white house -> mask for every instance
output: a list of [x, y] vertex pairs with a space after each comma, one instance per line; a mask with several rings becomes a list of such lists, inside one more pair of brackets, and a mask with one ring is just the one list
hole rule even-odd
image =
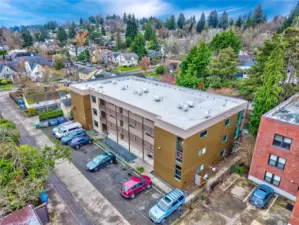
[[0, 79], [11, 79], [11, 76], [15, 75], [16, 74], [18, 73], [15, 71], [7, 65], [5, 63], [1, 62], [0, 63]]
[[115, 59], [115, 63], [120, 66], [137, 66], [138, 64], [138, 58], [137, 54], [133, 53], [122, 53], [118, 55]]
[[25, 59], [25, 68], [27, 76], [32, 80], [36, 81], [39, 80], [43, 79], [43, 78], [45, 74], [45, 66], [49, 66], [49, 68], [52, 64], [53, 63], [44, 57], [40, 56], [31, 56], [33, 57], [28, 57]]
[[71, 98], [66, 98], [68, 99], [62, 99], [60, 103], [59, 104], [59, 108], [62, 109], [64, 117], [68, 118], [66, 119], [71, 119], [72, 117], [72, 112], [71, 114], [72, 109]]

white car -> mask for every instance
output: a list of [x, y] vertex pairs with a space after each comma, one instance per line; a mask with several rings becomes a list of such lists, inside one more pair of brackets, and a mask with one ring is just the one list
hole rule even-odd
[[66, 125], [71, 124], [74, 122], [70, 120], [70, 121], [65, 122], [53, 128], [52, 133], [54, 136], [56, 132], [61, 128]]

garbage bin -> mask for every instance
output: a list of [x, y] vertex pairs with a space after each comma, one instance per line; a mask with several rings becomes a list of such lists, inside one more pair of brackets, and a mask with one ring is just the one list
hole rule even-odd
[[36, 125], [35, 123], [35, 128], [38, 129], [40, 128], [40, 126], [38, 122]]
[[44, 189], [43, 188], [40, 192], [40, 198], [42, 202], [48, 204], [48, 195]]

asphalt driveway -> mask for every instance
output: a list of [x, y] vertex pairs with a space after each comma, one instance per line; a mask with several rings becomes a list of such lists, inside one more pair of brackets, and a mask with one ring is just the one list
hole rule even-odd
[[[83, 146], [80, 150], [72, 150], [73, 163], [80, 171], [94, 186], [123, 216], [131, 225], [140, 225], [153, 224], [148, 217], [149, 210], [165, 193], [155, 186], [153, 185], [151, 189], [142, 192], [133, 199], [126, 199], [121, 196], [120, 193], [121, 184], [130, 178], [130, 177], [138, 175], [134, 170], [126, 165], [119, 162], [115, 164], [111, 164], [104, 168], [103, 168], [96, 172], [90, 172], [85, 170], [86, 163], [93, 159], [94, 157], [103, 152], [96, 144]], [[52, 128], [43, 128], [42, 130], [51, 140], [55, 141], [54, 137], [51, 133]], [[175, 212], [167, 221], [165, 224], [170, 224], [179, 216], [180, 212]], [[92, 202], [81, 203], [84, 204], [92, 204]], [[94, 212], [88, 212], [92, 214]]]

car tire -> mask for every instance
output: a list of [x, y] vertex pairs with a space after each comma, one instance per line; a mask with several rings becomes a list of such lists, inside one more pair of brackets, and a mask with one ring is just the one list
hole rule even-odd
[[152, 188], [151, 187], [151, 184], [149, 184], [145, 187], [148, 189]]
[[87, 143], [91, 144], [93, 142], [91, 140]]
[[178, 208], [179, 213], [181, 211], [182, 211], [183, 208], [181, 204]]
[[78, 145], [77, 144], [76, 149], [79, 149], [81, 147]]
[[112, 158], [109, 162], [111, 165], [113, 162]]
[[131, 199], [135, 198], [135, 194], [132, 194], [131, 197]]
[[166, 218], [163, 218], [161, 222], [160, 223], [160, 224], [164, 224], [166, 222]]

